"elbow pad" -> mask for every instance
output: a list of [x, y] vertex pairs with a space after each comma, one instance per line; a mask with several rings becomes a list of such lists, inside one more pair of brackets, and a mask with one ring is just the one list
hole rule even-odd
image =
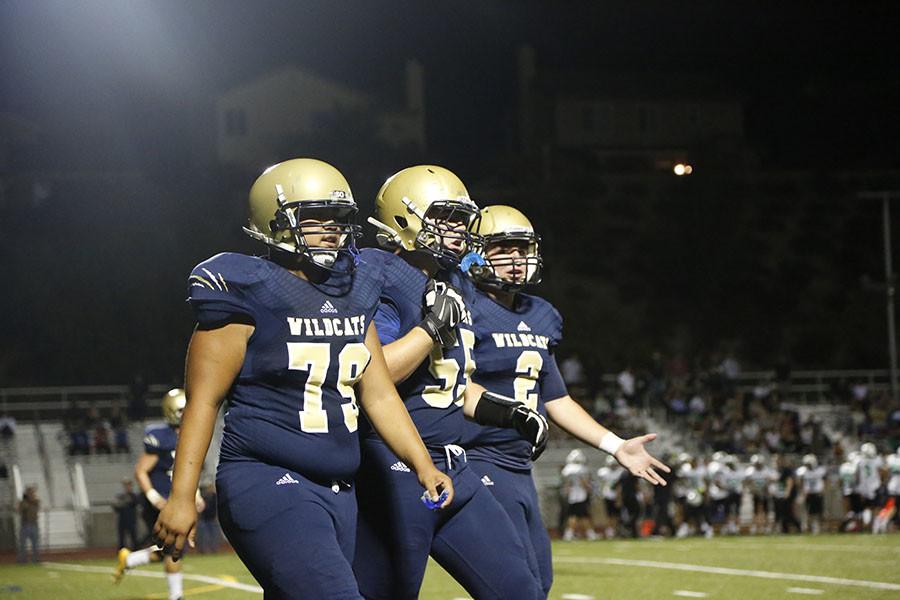
[[549, 428], [548, 422], [543, 415], [521, 403], [504, 396], [490, 392], [484, 392], [481, 396], [474, 412], [474, 421], [482, 425], [516, 429], [520, 436], [532, 445], [531, 460], [536, 460], [544, 450], [547, 444]]

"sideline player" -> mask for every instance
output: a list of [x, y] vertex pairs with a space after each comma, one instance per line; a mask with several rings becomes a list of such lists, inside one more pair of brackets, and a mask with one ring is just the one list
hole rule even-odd
[[862, 511], [862, 505], [860, 496], [858, 492], [859, 474], [859, 467], [858, 463], [860, 454], [857, 450], [848, 453], [844, 462], [839, 466], [838, 473], [845, 514], [838, 531], [845, 532], [853, 532], [859, 528], [859, 521]]
[[688, 453], [682, 453], [679, 457], [681, 464], [676, 472], [677, 476], [676, 485], [680, 490], [679, 495], [682, 499], [682, 521], [676, 533], [676, 537], [681, 538], [691, 535], [702, 533], [705, 537], [710, 538], [714, 535], [713, 528], [709, 525], [707, 505], [708, 497], [706, 468], [701, 459], [696, 459]]
[[604, 527], [604, 536], [608, 539], [616, 538], [621, 512], [621, 507], [618, 496], [618, 483], [624, 472], [623, 468], [618, 463], [612, 455], [608, 455], [605, 460], [604, 466], [597, 470], [597, 480], [599, 485], [600, 493], [604, 500], [606, 519]]
[[802, 492], [804, 496], [807, 516], [806, 530], [817, 535], [820, 531], [824, 505], [823, 498], [825, 487], [826, 471], [825, 467], [818, 464], [817, 457], [813, 454], [806, 454], [802, 460], [802, 466], [797, 469], [796, 474], [801, 483]]
[[858, 480], [857, 491], [860, 497], [862, 512], [862, 523], [865, 528], [871, 528], [875, 514], [880, 507], [879, 500], [881, 495], [882, 479], [882, 473], [884, 466], [884, 460], [878, 453], [877, 447], [871, 441], [861, 444], [858, 465]]
[[220, 521], [229, 542], [265, 591], [266, 599], [361, 599], [350, 563], [354, 552], [357, 507], [353, 480], [359, 466], [358, 401], [377, 431], [410, 468], [414, 488], [437, 509], [452, 502], [453, 486], [449, 478], [435, 468], [389, 378], [372, 318], [378, 303], [378, 283], [385, 274], [370, 264], [357, 269], [355, 205], [347, 180], [332, 165], [313, 159], [292, 159], [270, 167], [256, 181], [250, 191], [249, 235], [268, 244], [268, 259], [228, 253], [219, 254], [195, 267], [190, 277], [190, 301], [198, 323], [188, 349], [186, 372], [188, 400], [176, 457], [171, 497], [156, 525], [156, 536], [177, 558], [194, 535], [198, 515], [191, 501], [212, 434], [219, 405], [227, 395], [229, 402], [217, 476]]
[[[654, 469], [669, 469], [646, 452], [643, 445], [656, 437], [654, 433], [624, 441], [597, 422], [569, 395], [556, 363], [555, 351], [562, 338], [562, 319], [554, 307], [542, 298], [521, 291], [526, 285], [539, 283], [542, 266], [539, 237], [525, 214], [510, 206], [496, 205], [483, 208], [477, 231], [483, 239], [485, 265], [470, 271], [479, 289], [471, 306], [475, 332], [475, 381], [491, 392], [509, 397], [533, 410], [544, 413], [562, 429], [593, 448], [598, 448], [612, 455], [633, 474], [655, 484], [666, 483]], [[531, 474], [533, 456], [528, 445], [509, 430], [468, 423], [464, 442], [474, 470], [495, 482], [489, 489], [509, 513], [539, 569], [544, 593], [549, 591], [553, 580], [549, 539], [541, 519], [536, 490]], [[571, 483], [570, 490], [577, 493], [579, 474]], [[572, 457], [584, 459], [584, 452], [572, 451]], [[590, 525], [585, 533], [590, 540], [595, 533]], [[574, 473], [580, 469], [567, 467]]]
[[[583, 451], [579, 449], [573, 449], [568, 455], [561, 475], [563, 483], [563, 495], [567, 503], [566, 513], [567, 517], [563, 540], [568, 541], [575, 539], [576, 530], [580, 531], [590, 541], [598, 539], [591, 515], [591, 500], [593, 487], [590, 470], [586, 466], [587, 459]], [[532, 510], [536, 507], [530, 505], [521, 507], [525, 510]], [[508, 494], [515, 490], [507, 490]]]
[[[135, 478], [144, 495], [143, 517], [150, 533], [160, 512], [165, 506], [170, 493], [175, 451], [186, 401], [184, 389], [174, 388], [162, 398], [162, 410], [166, 425], [148, 425], [144, 438], [144, 453], [135, 465]], [[118, 561], [113, 578], [115, 583], [119, 583], [127, 570], [153, 562], [164, 561], [169, 600], [180, 600], [183, 596], [183, 586], [182, 563], [177, 562], [170, 556], [164, 556], [157, 545], [130, 552], [129, 548], [121, 548], [118, 553]], [[194, 501], [197, 511], [204, 510], [203, 500], [195, 492]]]
[[893, 520], [895, 528], [900, 529], [900, 446], [898, 446], [895, 453], [888, 456], [886, 460], [889, 478], [887, 489], [888, 494], [894, 501], [894, 510]]
[[[473, 229], [480, 213], [461, 180], [449, 170], [435, 165], [420, 165], [401, 170], [386, 181], [377, 195], [374, 216], [368, 220], [379, 228], [379, 243], [391, 252], [375, 248], [361, 250], [362, 265], [383, 269], [384, 278], [376, 320], [388, 367], [405, 405], [436, 464], [453, 478], [457, 496], [453, 506], [439, 514], [425, 511], [409, 491], [410, 480], [406, 465], [373, 434], [363, 438], [363, 464], [357, 490], [361, 507], [354, 569], [365, 598], [393, 600], [418, 597], [429, 553], [475, 598], [536, 598], [541, 595], [537, 572], [531, 568], [525, 550], [511, 520], [471, 468], [460, 442], [466, 416], [516, 429], [516, 436], [525, 436], [530, 453], [539, 453], [546, 441], [546, 420], [538, 412], [483, 392], [468, 380], [475, 367], [472, 352], [475, 339], [468, 307], [475, 289], [460, 268], [473, 260]], [[448, 317], [440, 324], [427, 315], [428, 307], [440, 305]]]
[[764, 533], [771, 533], [773, 529], [773, 524], [770, 514], [772, 508], [769, 487], [770, 482], [776, 477], [774, 470], [767, 464], [765, 458], [760, 454], [753, 454], [750, 459], [750, 465], [744, 470], [744, 481], [751, 494], [753, 503], [753, 520], [750, 531], [751, 534]]

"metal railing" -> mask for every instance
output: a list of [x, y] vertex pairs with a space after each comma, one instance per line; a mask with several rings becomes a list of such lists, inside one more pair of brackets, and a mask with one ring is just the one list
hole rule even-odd
[[[132, 391], [129, 385], [109, 385], [107, 386], [59, 386], [0, 388], [0, 411], [24, 421], [51, 420], [60, 420], [64, 418], [67, 410], [73, 407], [105, 409], [116, 408], [127, 410]], [[148, 385], [145, 396], [145, 405], [149, 408], [159, 407], [163, 394], [171, 387], [163, 384]]]
[[87, 543], [90, 538], [90, 529], [89, 525], [90, 517], [90, 502], [83, 468], [81, 463], [75, 463], [71, 472], [72, 488], [72, 503], [76, 518], [76, 524], [80, 537]]
[[[99, 409], [118, 408], [127, 409], [132, 389], [126, 385], [107, 385], [103, 386], [67, 386], [0, 388], [0, 411], [24, 420], [51, 419], [60, 419], [73, 404], [79, 408], [95, 407]], [[801, 395], [819, 402], [828, 400], [828, 393], [841, 381], [864, 382], [872, 392], [890, 390], [890, 374], [888, 369], [854, 369], [849, 370], [800, 370], [792, 372], [787, 382], [781, 382], [787, 392], [793, 395]], [[756, 386], [776, 383], [776, 371], [761, 371], [746, 371], [739, 374], [735, 380], [738, 390], [751, 391]], [[149, 408], [158, 407], [163, 394], [169, 389], [169, 385], [155, 384], [147, 387], [145, 404]], [[601, 376], [604, 383], [616, 383], [617, 374], [612, 373]]]

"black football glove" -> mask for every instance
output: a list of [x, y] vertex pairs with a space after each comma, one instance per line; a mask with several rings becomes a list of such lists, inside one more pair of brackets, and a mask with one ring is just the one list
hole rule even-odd
[[436, 281], [432, 279], [427, 284], [423, 298], [423, 309], [425, 316], [419, 327], [423, 328], [435, 342], [440, 344], [443, 348], [448, 349], [456, 345], [456, 327], [461, 320], [465, 311], [465, 306], [461, 294], [453, 287], [443, 282]]
[[514, 428], [523, 438], [532, 444], [531, 461], [537, 460], [546, 448], [549, 430], [548, 422], [543, 415], [519, 402], [501, 395], [490, 392], [483, 392], [475, 409], [474, 419], [478, 424], [508, 428]]
[[542, 414], [523, 405], [519, 405], [514, 411], [512, 415], [512, 422], [513, 426], [521, 436], [532, 444], [531, 460], [534, 461], [542, 454], [546, 447], [548, 439], [549, 426], [547, 420]]

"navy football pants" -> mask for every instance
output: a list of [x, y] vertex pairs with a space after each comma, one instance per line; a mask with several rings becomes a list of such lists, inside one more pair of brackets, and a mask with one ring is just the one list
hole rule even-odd
[[357, 494], [360, 506], [356, 553], [353, 565], [362, 594], [369, 600], [391, 600], [414, 599], [418, 597], [429, 554], [477, 600], [504, 599], [529, 600], [543, 597], [537, 574], [530, 570], [524, 547], [509, 517], [465, 462], [464, 456], [452, 457], [449, 470], [446, 460], [435, 460], [436, 466], [452, 476], [455, 493], [453, 503], [446, 509], [431, 512], [421, 501], [422, 489], [414, 473], [406, 469], [382, 442], [366, 440], [364, 446], [362, 466], [357, 477]]
[[350, 565], [354, 552], [356, 519], [356, 499], [353, 489], [341, 484], [337, 493], [329, 486], [313, 482], [290, 470], [256, 462], [226, 462], [219, 465], [217, 476], [219, 518], [225, 535], [241, 559], [265, 591], [265, 600], [312, 599], [362, 599]]
[[506, 469], [492, 463], [480, 460], [471, 459], [468, 467], [482, 478], [482, 483], [492, 494], [508, 514], [527, 552], [530, 566], [540, 572], [541, 584], [545, 598], [549, 593], [553, 579], [551, 545], [549, 536], [542, 520], [537, 493], [531, 473]]

